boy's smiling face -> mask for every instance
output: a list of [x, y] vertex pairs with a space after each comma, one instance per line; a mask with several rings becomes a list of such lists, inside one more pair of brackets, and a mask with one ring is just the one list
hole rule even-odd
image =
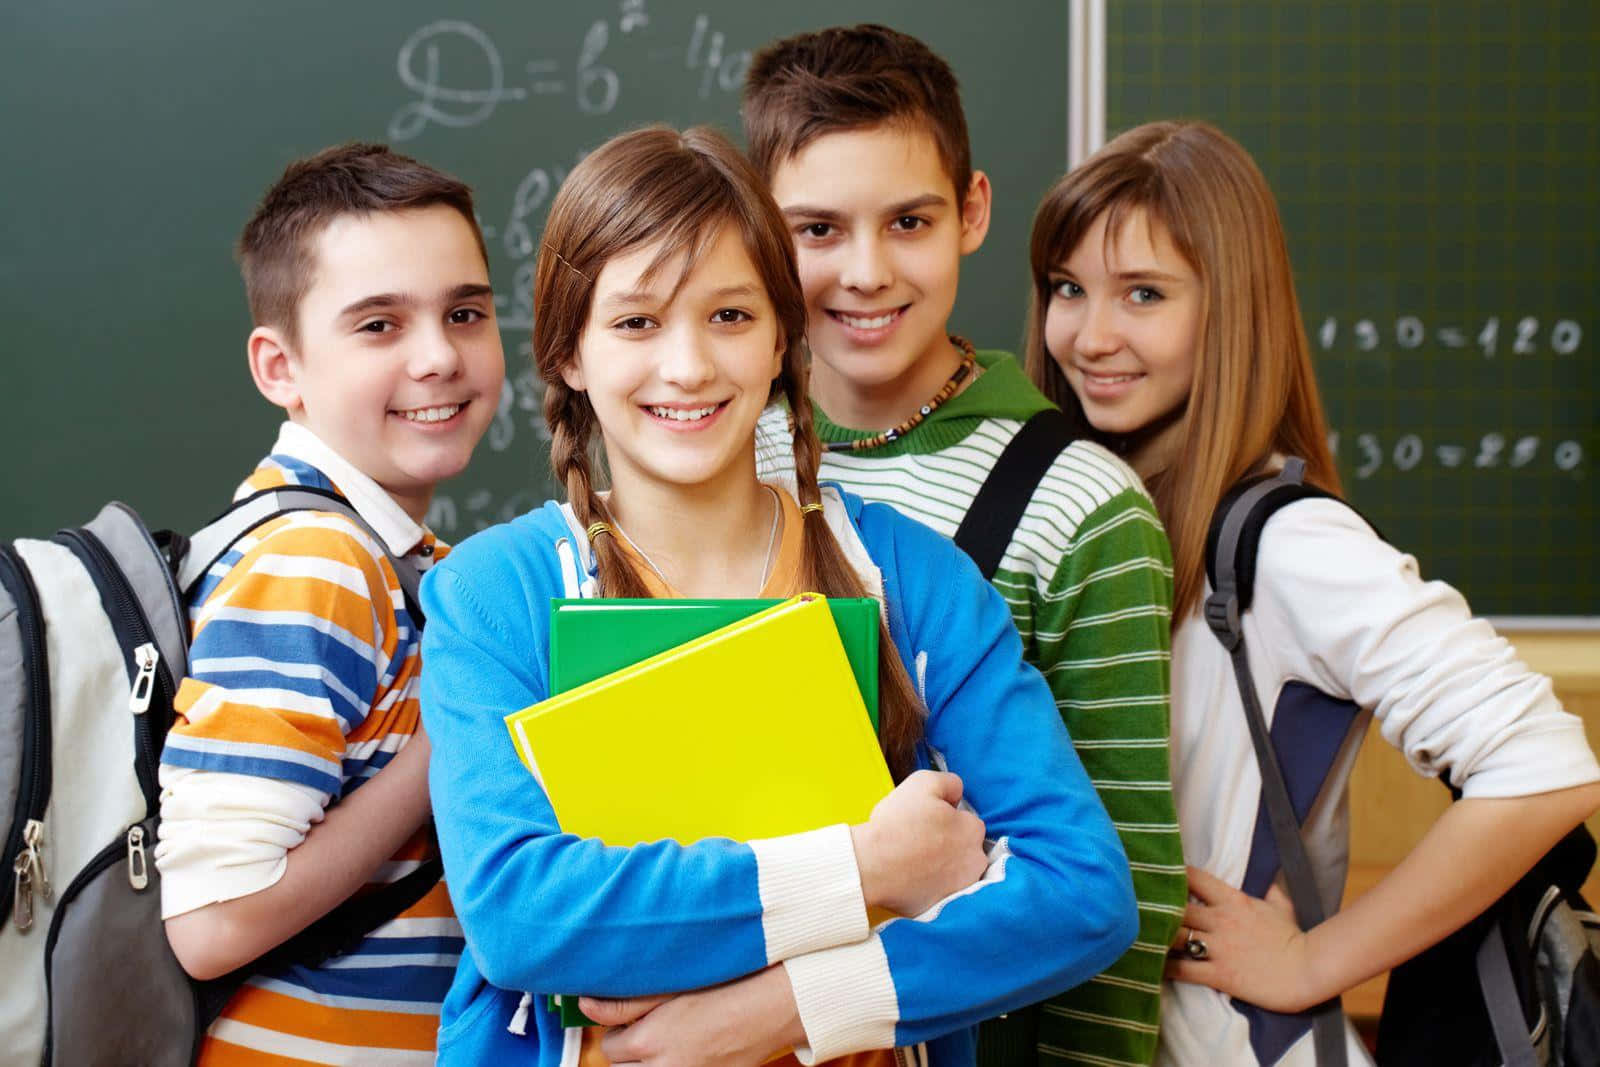
[[338, 216], [312, 241], [313, 279], [298, 307], [298, 339], [270, 326], [257, 327], [248, 341], [252, 370], [262, 393], [382, 487], [419, 522], [439, 481], [461, 472], [496, 411], [504, 374], [503, 352], [486, 265], [470, 224], [452, 206], [434, 205], [425, 208]]
[[824, 134], [775, 167], [771, 182], [773, 195], [791, 228], [807, 305], [813, 396], [834, 421], [858, 429], [880, 429], [903, 421], [939, 389], [961, 358], [946, 337], [947, 325], [955, 302], [961, 258], [981, 246], [989, 221], [990, 192], [987, 177], [976, 172], [966, 196], [959, 198], [932, 136], [920, 124], [891, 123]]

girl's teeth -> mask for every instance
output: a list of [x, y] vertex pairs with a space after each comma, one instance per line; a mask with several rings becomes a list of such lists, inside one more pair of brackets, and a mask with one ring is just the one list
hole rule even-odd
[[460, 404], [402, 411], [397, 413], [408, 421], [428, 423], [447, 420], [455, 415], [461, 408]]
[[649, 407], [650, 412], [655, 416], [676, 421], [697, 421], [708, 416], [717, 410], [717, 405], [711, 405], [700, 408], [692, 409], [680, 409], [661, 407]]
[[1135, 380], [1139, 375], [1129, 375], [1116, 376], [1088, 375], [1092, 380], [1098, 383], [1105, 384], [1119, 384]]
[[884, 327], [893, 322], [898, 312], [892, 312], [883, 315], [867, 318], [852, 316], [840, 313], [839, 317], [848, 326], [859, 329], [875, 329]]

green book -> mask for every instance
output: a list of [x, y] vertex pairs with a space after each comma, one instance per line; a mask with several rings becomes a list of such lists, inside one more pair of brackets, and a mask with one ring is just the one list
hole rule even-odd
[[[552, 600], [550, 691], [553, 696], [673, 648], [782, 602], [778, 599], [649, 599], [595, 598]], [[878, 673], [879, 603], [869, 598], [828, 598], [828, 604], [875, 731], [878, 726]]]
[[[779, 603], [781, 599], [594, 598], [551, 600], [550, 691], [554, 696], [705, 635]], [[828, 604], [875, 732], [878, 726], [879, 603], [868, 598], [828, 598]], [[577, 995], [550, 995], [545, 998], [548, 1009], [559, 1012], [563, 1028], [597, 1025], [579, 1010]]]

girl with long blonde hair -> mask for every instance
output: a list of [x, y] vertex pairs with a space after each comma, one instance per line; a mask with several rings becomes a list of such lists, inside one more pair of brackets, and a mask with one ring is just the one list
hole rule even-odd
[[[1327, 910], [1336, 909], [1347, 869], [1347, 779], [1370, 718], [1421, 774], [1446, 775], [1464, 795], [1379, 885], [1308, 931], [1301, 931], [1277, 881], [1280, 865], [1261, 801], [1261, 780], [1228, 653], [1201, 619], [1208, 528], [1223, 495], [1244, 477], [1280, 469], [1290, 455], [1305, 460], [1307, 481], [1333, 494], [1340, 489], [1273, 194], [1247, 152], [1217, 129], [1202, 122], [1161, 122], [1130, 129], [1069, 174], [1045, 196], [1030, 244], [1034, 288], [1026, 362], [1035, 382], [1095, 437], [1125, 456], [1150, 487], [1172, 541], [1175, 571], [1171, 754], [1192, 897], [1164, 993], [1159, 1062], [1185, 1065], [1315, 1063], [1308, 1010], [1417, 953], [1479, 914], [1600, 803], [1600, 773], [1579, 723], [1452, 587], [1420, 579], [1416, 560], [1384, 542], [1351, 509], [1334, 499], [1299, 499], [1269, 518], [1259, 542], [1253, 601], [1242, 622], [1259, 698], [1292, 796], [1303, 799], [1302, 836]], [[1365, 1050], [1347, 1027], [1348, 1062], [1367, 1062]]]
[[[552, 461], [569, 497], [469, 539], [429, 573], [422, 712], [435, 749], [430, 783], [446, 875], [468, 945], [442, 1017], [440, 1063], [755, 1065], [795, 1047], [812, 1059], [889, 1066], [896, 1047], [924, 1045], [927, 1064], [972, 1064], [976, 1022], [1090, 977], [1127, 950], [1137, 923], [1128, 868], [1114, 831], [1071, 747], [1044, 681], [1026, 665], [1005, 604], [955, 547], [909, 519], [816, 483], [818, 444], [805, 414], [804, 305], [786, 224], [753, 171], [720, 134], [655, 127], [617, 137], [584, 158], [555, 198], [536, 273], [534, 357], [545, 386]], [[547, 697], [549, 600], [559, 596], [774, 597], [808, 590], [881, 599], [881, 747], [898, 785], [866, 822], [765, 841], [659, 842], [622, 849], [564, 833], [507, 739], [501, 717]], [[781, 394], [798, 414], [793, 483], [757, 479], [753, 439], [761, 409]], [[612, 1030], [564, 1031], [531, 993], [584, 993], [583, 1008]], [[774, 685], [804, 686], [808, 665], [797, 661]], [[868, 928], [872, 906], [906, 917]], [[596, 451], [604, 451], [607, 490], [596, 471]]]

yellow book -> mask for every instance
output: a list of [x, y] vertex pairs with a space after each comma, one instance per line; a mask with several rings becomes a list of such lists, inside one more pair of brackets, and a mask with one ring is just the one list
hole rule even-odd
[[686, 844], [713, 836], [749, 841], [867, 820], [874, 805], [891, 791], [892, 783], [825, 598], [803, 594], [694, 640], [505, 717], [522, 761], [541, 783], [564, 831], [624, 846], [670, 838]]

